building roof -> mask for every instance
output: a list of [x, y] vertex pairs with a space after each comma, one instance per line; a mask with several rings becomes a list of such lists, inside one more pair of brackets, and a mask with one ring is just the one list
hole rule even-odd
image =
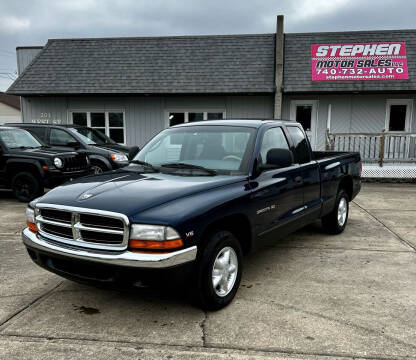
[[[289, 93], [298, 92], [323, 92], [382, 91], [386, 92], [393, 91], [416, 91], [416, 30], [390, 30], [388, 31], [364, 31], [342, 32], [314, 33], [293, 33], [285, 34], [284, 49], [284, 73], [283, 82], [284, 92]], [[320, 82], [311, 80], [311, 44], [326, 44], [335, 43], [339, 44], [358, 43], [365, 43], [367, 42], [405, 42], [407, 57], [409, 80], [403, 80], [346, 81], [322, 81]]]
[[274, 93], [275, 34], [259, 34], [255, 35], [178, 36], [174, 37], [101, 38], [91, 39], [51, 39], [8, 90], [9, 94], [23, 95], [70, 94], [161, 94], [234, 93]]
[[3, 92], [0, 92], [0, 103], [2, 103], [14, 108], [18, 110], [20, 110], [20, 97], [18, 96], [10, 95]]

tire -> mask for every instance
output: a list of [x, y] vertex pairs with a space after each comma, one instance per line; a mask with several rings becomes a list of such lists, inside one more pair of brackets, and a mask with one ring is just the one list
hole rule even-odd
[[[202, 309], [209, 310], [218, 310], [228, 305], [233, 299], [238, 289], [241, 280], [242, 268], [242, 252], [240, 244], [235, 236], [231, 233], [227, 231], [217, 231], [209, 236], [206, 245], [202, 250], [198, 257], [197, 270], [195, 274], [196, 277], [193, 292], [194, 290], [193, 298]], [[214, 288], [214, 280], [218, 284]], [[225, 262], [228, 267], [223, 267]]]
[[349, 210], [349, 195], [342, 189], [338, 192], [335, 203], [334, 208], [329, 214], [321, 218], [323, 227], [329, 234], [339, 234], [343, 232], [346, 226], [348, 220]]
[[91, 164], [91, 168], [92, 174], [93, 174], [97, 175], [109, 170], [104, 164], [98, 162], [94, 162]]
[[13, 176], [11, 183], [12, 190], [14, 195], [19, 201], [24, 202], [29, 202], [39, 196], [43, 194], [43, 187], [39, 178], [29, 172], [20, 172]]

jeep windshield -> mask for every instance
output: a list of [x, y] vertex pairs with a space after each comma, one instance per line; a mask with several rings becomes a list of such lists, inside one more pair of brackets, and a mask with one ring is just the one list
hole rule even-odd
[[210, 175], [219, 174], [238, 175], [248, 173], [249, 163], [255, 141], [256, 129], [247, 127], [212, 125], [205, 126], [199, 125], [198, 126], [180, 127], [166, 129], [153, 138], [136, 156], [133, 161], [146, 163], [162, 172], [182, 174], [206, 174]]
[[111, 144], [115, 144], [117, 143], [104, 134], [102, 132], [92, 128], [84, 127], [76, 127], [74, 128], [70, 128], [68, 129], [72, 132], [88, 145], [100, 145]]
[[26, 130], [15, 128], [11, 129], [0, 129], [0, 138], [6, 147], [10, 149], [18, 149], [37, 148], [45, 146], [30, 133]]

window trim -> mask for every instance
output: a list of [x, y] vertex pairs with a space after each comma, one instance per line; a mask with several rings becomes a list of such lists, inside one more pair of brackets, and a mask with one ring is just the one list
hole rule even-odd
[[[109, 134], [110, 134], [110, 129], [123, 129], [123, 143], [117, 143], [125, 146], [126, 142], [126, 128], [125, 109], [109, 109], [105, 110], [95, 109], [91, 109], [87, 110], [83, 109], [72, 109], [68, 111], [68, 124], [73, 124], [73, 113], [87, 113], [87, 127], [96, 128], [100, 127], [91, 127], [91, 113], [105, 113], [105, 134], [111, 138]], [[123, 113], [123, 127], [109, 127], [109, 113]]]
[[168, 108], [170, 109], [165, 109], [165, 128], [169, 128], [170, 127], [169, 120], [169, 113], [184, 113], [184, 123], [188, 123], [189, 121], [189, 113], [203, 113], [203, 121], [206, 121], [208, 116], [207, 114], [210, 113], [221, 113], [223, 114], [223, 118], [222, 120], [226, 119], [226, 109], [216, 108], [205, 110], [203, 110], [199, 108], [193, 108], [189, 109], [189, 108], [185, 109], [181, 108]]
[[[384, 130], [385, 132], [394, 133], [403, 133], [410, 132], [410, 127], [412, 122], [413, 114], [413, 99], [387, 99], [386, 101], [385, 122], [385, 126]], [[403, 131], [389, 131], [390, 121], [390, 117], [391, 105], [407, 105], [406, 110], [405, 127]]]

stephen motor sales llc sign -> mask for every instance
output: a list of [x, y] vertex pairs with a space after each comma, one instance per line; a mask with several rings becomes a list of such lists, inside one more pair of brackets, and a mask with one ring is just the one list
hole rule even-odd
[[357, 81], [382, 80], [399, 80], [408, 79], [408, 71], [405, 44], [404, 42], [387, 42], [383, 43], [364, 43], [342, 44], [317, 44], [311, 46], [312, 60], [312, 81], [338, 81], [353, 80]]

